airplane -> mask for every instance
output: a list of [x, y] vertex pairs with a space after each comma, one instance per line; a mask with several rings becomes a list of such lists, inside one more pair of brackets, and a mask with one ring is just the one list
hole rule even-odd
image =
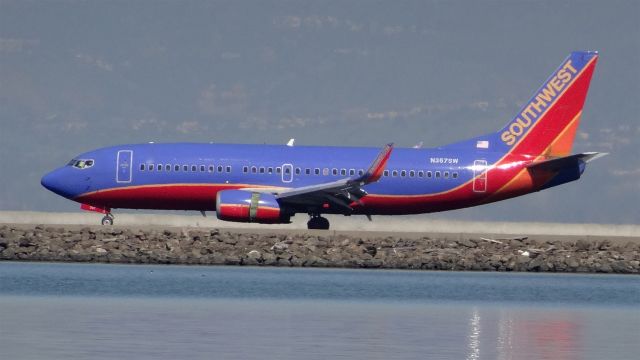
[[306, 212], [309, 216], [308, 229], [329, 229], [330, 224], [323, 214], [362, 215], [396, 215], [428, 213], [477, 206], [539, 191], [580, 179], [588, 162], [606, 154], [593, 152], [570, 154], [588, 89], [598, 58], [596, 51], [576, 51], [569, 55], [514, 117], [499, 131], [436, 148], [396, 148], [390, 143], [381, 148], [362, 147], [293, 146], [293, 139], [286, 145], [180, 143], [154, 143], [113, 146], [90, 151], [76, 156], [67, 164], [43, 176], [40, 184], [57, 194], [80, 203], [82, 209], [103, 213], [102, 224], [111, 226], [115, 220], [111, 210], [115, 208], [181, 210], [215, 211], [218, 220], [272, 224], [286, 224], [296, 214]]

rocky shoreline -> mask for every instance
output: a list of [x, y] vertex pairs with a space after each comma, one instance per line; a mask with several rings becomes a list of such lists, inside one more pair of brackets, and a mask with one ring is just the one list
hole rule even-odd
[[442, 237], [407, 237], [400, 233], [395, 236], [377, 237], [316, 232], [269, 233], [252, 231], [183, 228], [145, 229], [110, 227], [74, 227], [0, 225], [0, 260], [162, 264], [240, 265], [261, 266], [369, 268], [402, 269], [494, 271], [609, 273], [640, 274], [640, 239], [624, 241], [578, 239], [573, 241], [523, 238], [517, 239], [495, 239], [464, 237], [453, 239]]

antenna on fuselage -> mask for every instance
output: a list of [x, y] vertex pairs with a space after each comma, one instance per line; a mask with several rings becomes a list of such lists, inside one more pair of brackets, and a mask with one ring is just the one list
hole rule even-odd
[[292, 138], [286, 143], [286, 146], [293, 147], [295, 142], [295, 140], [296, 139]]

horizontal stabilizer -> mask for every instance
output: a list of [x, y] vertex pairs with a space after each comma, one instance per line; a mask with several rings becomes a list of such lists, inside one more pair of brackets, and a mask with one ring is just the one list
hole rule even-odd
[[533, 163], [527, 166], [530, 170], [538, 170], [557, 171], [568, 166], [575, 165], [578, 161], [582, 161], [583, 163], [587, 163], [603, 156], [607, 155], [607, 153], [589, 152], [577, 154], [556, 158]]

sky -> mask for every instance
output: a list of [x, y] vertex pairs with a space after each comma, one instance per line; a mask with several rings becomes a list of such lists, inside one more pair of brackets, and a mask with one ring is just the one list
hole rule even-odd
[[475, 208], [423, 215], [432, 218], [507, 221], [541, 221], [591, 223], [640, 223], [640, 179], [640, 2], [634, 1], [271, 1], [0, 1], [0, 210], [79, 211], [79, 205], [41, 188], [40, 177], [80, 153], [99, 147], [124, 143], [167, 142], [282, 143], [293, 137], [298, 145], [381, 146], [389, 142], [405, 148], [423, 141], [425, 147], [437, 146], [497, 130], [506, 124], [572, 50], [599, 50], [600, 54], [573, 151], [596, 151], [610, 154], [590, 164], [579, 181], [519, 198]]

